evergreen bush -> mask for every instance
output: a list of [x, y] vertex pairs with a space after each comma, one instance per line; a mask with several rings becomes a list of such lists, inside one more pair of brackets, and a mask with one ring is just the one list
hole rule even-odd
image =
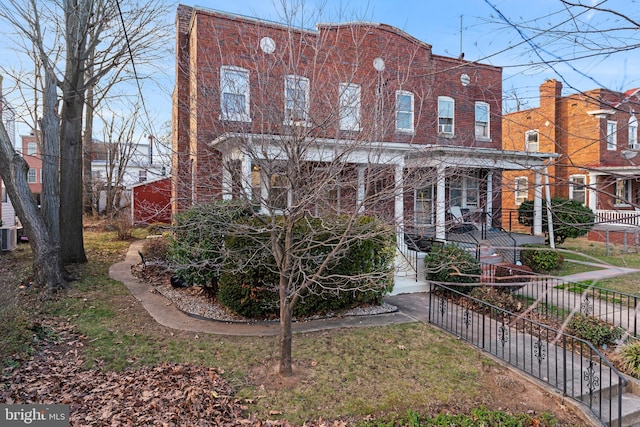
[[561, 268], [564, 262], [564, 256], [559, 252], [551, 249], [543, 245], [537, 245], [529, 244], [521, 246], [521, 253], [520, 257], [523, 265], [528, 267], [536, 273], [548, 273], [554, 270]]
[[[426, 279], [437, 282], [458, 283], [480, 283], [481, 265], [470, 252], [454, 244], [447, 244], [440, 248], [434, 248], [425, 257], [424, 261], [426, 269]], [[467, 293], [471, 291], [472, 287], [464, 286], [446, 285], [460, 292]]]

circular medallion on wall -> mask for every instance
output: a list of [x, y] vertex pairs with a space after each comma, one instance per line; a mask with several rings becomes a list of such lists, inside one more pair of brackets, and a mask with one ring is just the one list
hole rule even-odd
[[270, 54], [274, 52], [276, 47], [275, 42], [272, 38], [268, 37], [263, 37], [260, 41], [260, 47], [262, 51], [268, 54]]
[[460, 80], [462, 85], [466, 87], [467, 86], [469, 85], [471, 80], [469, 76], [465, 73], [460, 76]]
[[383, 59], [379, 57], [378, 57], [373, 60], [373, 66], [375, 70], [379, 71], [383, 71], [385, 68], [385, 63]]

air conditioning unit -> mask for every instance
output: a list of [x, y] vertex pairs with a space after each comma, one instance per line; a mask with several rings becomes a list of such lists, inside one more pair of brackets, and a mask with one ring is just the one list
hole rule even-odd
[[9, 228], [0, 228], [0, 250], [5, 251], [10, 251], [15, 249], [17, 245], [17, 227], [13, 227]]

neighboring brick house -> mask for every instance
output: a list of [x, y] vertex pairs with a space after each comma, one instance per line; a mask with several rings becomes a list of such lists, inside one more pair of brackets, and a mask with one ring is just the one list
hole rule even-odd
[[40, 197], [42, 190], [42, 161], [40, 153], [40, 143], [38, 135], [34, 132], [32, 132], [28, 135], [21, 135], [21, 154], [29, 166], [27, 178], [31, 192], [34, 194], [39, 205], [40, 203]]
[[[507, 150], [522, 150], [529, 153], [541, 151], [558, 153], [558, 159], [548, 165], [549, 188], [551, 196], [579, 200], [595, 212], [599, 221], [630, 222], [636, 215], [635, 208], [640, 207], [640, 163], [638, 135], [638, 122], [635, 114], [640, 111], [639, 89], [634, 89], [624, 93], [601, 89], [597, 89], [562, 97], [562, 84], [555, 80], [547, 80], [540, 87], [540, 100], [539, 107], [503, 115], [503, 147]], [[530, 172], [505, 172], [503, 186], [503, 212], [516, 209], [523, 200], [532, 200], [537, 190], [541, 194], [546, 180], [544, 170], [537, 174]]]
[[[304, 160], [315, 162], [358, 141], [361, 145], [346, 158], [358, 183], [330, 188], [338, 212], [359, 204], [369, 187], [364, 170], [372, 165], [390, 168], [390, 177], [400, 189], [388, 206], [364, 206], [360, 209], [380, 214], [395, 222], [398, 228], [418, 228], [439, 239], [445, 239], [450, 221], [450, 207], [457, 206], [478, 224], [491, 226], [500, 224], [501, 171], [543, 166], [549, 154], [502, 150], [502, 68], [433, 54], [431, 46], [389, 25], [358, 22], [319, 25], [312, 31], [242, 16], [180, 5], [177, 12], [176, 84], [173, 95], [173, 164], [172, 200], [174, 213], [194, 203], [233, 198], [238, 194], [260, 195], [261, 209], [287, 191], [274, 174], [267, 177], [262, 161], [287, 160], [278, 147], [278, 140], [294, 134], [306, 140], [314, 139], [316, 149], [306, 151]], [[412, 172], [430, 170], [433, 178], [421, 186], [404, 186]]]

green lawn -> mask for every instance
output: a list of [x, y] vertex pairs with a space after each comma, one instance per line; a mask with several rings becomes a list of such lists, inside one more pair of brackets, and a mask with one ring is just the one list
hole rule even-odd
[[[504, 392], [491, 383], [506, 369], [455, 337], [422, 323], [373, 328], [344, 329], [295, 335], [293, 347], [295, 377], [283, 380], [274, 373], [279, 351], [277, 337], [229, 337], [172, 330], [157, 324], [131, 295], [123, 284], [108, 278], [108, 267], [122, 258], [129, 244], [115, 240], [115, 233], [85, 232], [85, 242], [89, 263], [74, 267], [71, 272], [81, 279], [70, 283], [69, 289], [43, 303], [36, 289], [17, 286], [28, 282], [30, 251], [22, 245], [17, 252], [2, 255], [1, 260], [20, 266], [13, 275], [0, 279], [5, 294], [0, 319], [0, 354], [4, 366], [16, 364], [29, 355], [32, 334], [44, 339], [55, 331], [37, 330], [38, 318], [56, 318], [71, 323], [86, 339], [83, 357], [86, 367], [116, 371], [164, 362], [190, 363], [202, 366], [220, 368], [241, 399], [246, 399], [248, 410], [263, 419], [282, 417], [300, 425], [308, 420], [336, 419], [349, 414], [362, 425], [410, 425], [423, 414], [434, 415], [446, 410], [464, 414], [476, 408], [503, 409], [508, 403], [496, 403]], [[553, 419], [541, 414], [542, 425], [554, 425]], [[512, 397], [508, 393], [503, 397], [508, 402]], [[137, 232], [136, 237], [144, 237], [144, 233]]]

